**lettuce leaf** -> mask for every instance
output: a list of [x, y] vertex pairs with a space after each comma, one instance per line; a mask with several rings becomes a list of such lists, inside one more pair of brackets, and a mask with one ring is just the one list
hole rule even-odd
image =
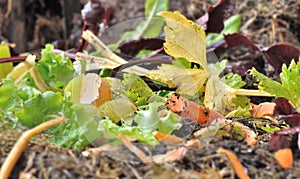
[[150, 132], [147, 132], [136, 126], [129, 126], [125, 125], [119, 126], [114, 123], [110, 120], [108, 119], [104, 119], [106, 120], [101, 120], [99, 123], [98, 130], [104, 138], [108, 140], [112, 140], [115, 143], [121, 143], [121, 141], [119, 138], [119, 134], [121, 133], [130, 138], [137, 139], [139, 142], [148, 144], [153, 146], [157, 144], [158, 144], [158, 142], [154, 135]]
[[53, 45], [47, 44], [43, 50], [42, 49], [41, 56], [42, 56], [41, 60], [34, 64], [37, 70], [43, 79], [50, 87], [53, 91], [57, 91], [62, 92], [68, 82], [76, 76], [76, 73], [72, 63], [70, 59], [64, 54], [56, 55], [52, 53], [53, 48], [54, 49]]
[[61, 107], [63, 104], [64, 100], [63, 96], [59, 93], [51, 92], [53, 91], [49, 91], [42, 94], [39, 94], [23, 102], [23, 108], [17, 109], [17, 111], [15, 111], [15, 116], [18, 117], [20, 123], [25, 126], [31, 128], [35, 127], [35, 126], [48, 120], [49, 120], [48, 115], [59, 114], [57, 113], [61, 111]]
[[100, 106], [97, 110], [100, 118], [108, 118], [114, 122], [114, 123], [118, 123], [121, 120], [130, 116], [132, 116], [137, 109], [135, 105], [127, 98], [119, 98], [109, 101], [106, 102]]
[[137, 113], [135, 117], [134, 116], [134, 121], [139, 125], [136, 125], [144, 131], [152, 132], [154, 130], [167, 134], [170, 134], [173, 130], [178, 129], [182, 126], [179, 122], [180, 118], [176, 115], [169, 111], [167, 115], [164, 117], [160, 117], [158, 114], [158, 110], [160, 106], [164, 105], [164, 103], [153, 102], [149, 104], [149, 108], [150, 109], [137, 111]]
[[138, 75], [134, 74], [124, 74], [124, 79], [122, 82], [123, 87], [122, 92], [138, 106], [146, 105], [151, 97], [155, 95], [154, 93], [151, 89]]
[[224, 79], [226, 84], [231, 87], [234, 88], [238, 89], [239, 88], [243, 87], [246, 83], [247, 82], [242, 81], [241, 75], [240, 77], [238, 74], [229, 73], [227, 74], [222, 78]]
[[[20, 104], [21, 100], [19, 96], [18, 95], [16, 87], [15, 87], [13, 79], [9, 78], [11, 79], [3, 79], [2, 83], [1, 81], [0, 92], [0, 108], [1, 112], [2, 112], [7, 112], [13, 109]], [[0, 114], [1, 116], [1, 113]]]
[[52, 134], [52, 137], [48, 139], [56, 145], [64, 147], [70, 147], [76, 150], [80, 151], [84, 149], [84, 147], [88, 145], [101, 136], [97, 128], [99, 120], [97, 117], [96, 107], [92, 105], [88, 105], [74, 104], [66, 98], [62, 106], [61, 105], [61, 110], [65, 117], [66, 123], [54, 127], [47, 130], [47, 133]]
[[100, 134], [97, 129], [99, 118], [97, 118], [97, 111], [95, 106], [91, 105], [87, 107], [84, 105], [75, 104], [70, 101], [70, 97], [67, 92], [67, 96], [62, 96], [62, 93], [49, 91], [43, 93], [39, 92], [36, 88], [22, 84], [22, 85], [15, 85], [13, 79], [4, 79], [0, 88], [0, 119], [5, 118], [4, 113], [8, 114], [21, 125], [31, 128], [43, 122], [51, 119], [51, 115], [58, 115], [63, 114], [67, 123], [50, 128], [46, 131], [50, 136], [49, 140], [58, 146], [67, 147], [71, 147], [77, 150], [82, 150], [86, 146], [91, 143], [91, 141], [96, 139]]
[[281, 83], [277, 82], [258, 72], [255, 68], [251, 69], [250, 74], [256, 77], [259, 82], [258, 86], [260, 90], [262, 90], [268, 92], [272, 94], [277, 98], [282, 97], [286, 98], [295, 106], [298, 111], [300, 111], [300, 65], [299, 61], [297, 64], [293, 59], [288, 68], [285, 64], [282, 67], [282, 71], [280, 74], [280, 79]]

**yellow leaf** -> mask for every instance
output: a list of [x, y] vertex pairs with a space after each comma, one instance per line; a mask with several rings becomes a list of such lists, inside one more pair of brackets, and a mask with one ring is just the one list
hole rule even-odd
[[190, 62], [194, 62], [200, 64], [206, 73], [210, 75], [210, 70], [207, 63], [206, 58], [206, 40], [205, 31], [197, 24], [192, 21], [187, 19], [181, 14], [177, 11], [173, 12], [164, 11], [157, 14], [165, 18], [167, 26], [165, 27], [166, 37], [166, 42], [164, 45], [166, 52], [170, 55], [174, 57], [183, 57]]
[[178, 92], [182, 94], [185, 94], [192, 95], [201, 90], [202, 87], [207, 78], [207, 76], [204, 70], [196, 69], [188, 69], [179, 67], [172, 65], [164, 64], [160, 66], [158, 70], [154, 70], [149, 73], [149, 77], [151, 77], [151, 74], [161, 76], [172, 81], [177, 87], [178, 85]]
[[14, 68], [7, 76], [7, 78], [11, 78], [10, 77], [14, 79], [16, 84], [17, 83], [31, 70], [31, 69], [34, 65], [34, 64], [36, 57], [37, 56], [32, 55], [28, 55], [25, 61], [21, 63], [20, 63], [15, 67]]
[[205, 96], [204, 101], [204, 105], [210, 109], [216, 110], [222, 112], [224, 112], [226, 104], [227, 97], [230, 97], [228, 93], [227, 95], [227, 90], [228, 86], [220, 79], [218, 75], [214, 74], [212, 74], [209, 78], [206, 85]]
[[[0, 66], [0, 82], [1, 80], [1, 79], [6, 77], [8, 73], [12, 70], [13, 66], [14, 65], [10, 62], [6, 62], [8, 63], [1, 63]], [[10, 52], [9, 47], [6, 43], [2, 42], [0, 46], [0, 58], [5, 58], [10, 57]]]

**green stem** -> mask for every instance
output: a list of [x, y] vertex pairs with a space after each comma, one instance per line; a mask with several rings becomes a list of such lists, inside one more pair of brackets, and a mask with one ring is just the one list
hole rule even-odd
[[244, 96], [260, 96], [269, 97], [273, 97], [275, 96], [267, 92], [258, 90], [240, 89], [233, 89], [235, 94], [237, 95]]

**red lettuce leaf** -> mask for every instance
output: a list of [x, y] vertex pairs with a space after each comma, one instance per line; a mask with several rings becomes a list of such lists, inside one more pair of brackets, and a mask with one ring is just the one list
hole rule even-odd
[[270, 46], [271, 47], [264, 48], [260, 51], [263, 53], [264, 57], [274, 68], [276, 72], [281, 72], [282, 66], [284, 64], [286, 64], [288, 66], [292, 60], [292, 59], [296, 60], [298, 59], [300, 55], [300, 51], [296, 48], [290, 45], [286, 44], [277, 44]]
[[260, 51], [260, 48], [255, 44], [247, 37], [239, 33], [234, 33], [236, 34], [230, 34], [224, 35], [225, 39], [225, 43], [222, 47], [229, 48], [237, 46], [243, 46], [248, 48], [252, 50], [253, 51]]
[[197, 20], [197, 23], [201, 25], [206, 31], [206, 33], [219, 33], [223, 30], [224, 26], [224, 20], [231, 16], [233, 11], [235, 8], [235, 1], [233, 0], [220, 0], [218, 3], [208, 8], [207, 13], [203, 16]]
[[274, 133], [273, 133], [269, 141], [269, 145], [272, 150], [275, 151], [280, 150], [278, 149], [289, 148], [291, 146], [291, 142], [286, 135], [277, 134], [276, 132]]
[[141, 50], [155, 50], [159, 49], [163, 47], [163, 42], [164, 44], [165, 40], [157, 38], [152, 38], [148, 39], [144, 39], [134, 40], [127, 42], [124, 43], [119, 46], [120, 51], [124, 54], [132, 56], [134, 56]]
[[292, 127], [299, 126], [300, 126], [300, 113], [291, 105], [287, 99], [280, 97], [275, 100], [276, 105], [274, 111], [274, 117], [279, 117], [283, 119], [284, 119], [284, 121]]
[[282, 65], [284, 64], [289, 65], [292, 59], [296, 60], [296, 62], [300, 55], [300, 51], [296, 48], [290, 45], [286, 44], [277, 44], [267, 47], [261, 47], [257, 44], [253, 43], [249, 38], [242, 34], [236, 33], [234, 34], [228, 34], [224, 35], [225, 39], [223, 42], [214, 47], [215, 49], [213, 50], [218, 51], [224, 49], [235, 47], [239, 47], [242, 46], [248, 48], [252, 51], [258, 51], [262, 53], [265, 60], [274, 67], [276, 73], [280, 73], [282, 69]]
[[[283, 129], [272, 134], [272, 135], [269, 141], [269, 145], [272, 150], [277, 151], [277, 150], [289, 147], [293, 144], [294, 144], [298, 143], [298, 147], [300, 147], [298, 142], [296, 141], [299, 141], [300, 125], [300, 113], [291, 105], [287, 99], [280, 97], [275, 100], [276, 105], [274, 110], [274, 114], [273, 117], [281, 118], [282, 119], [291, 126], [291, 128], [285, 129]], [[289, 136], [293, 136], [292, 138]]]

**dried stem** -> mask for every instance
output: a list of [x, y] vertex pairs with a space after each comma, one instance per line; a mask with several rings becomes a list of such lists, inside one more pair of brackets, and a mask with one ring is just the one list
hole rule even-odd
[[29, 130], [25, 131], [15, 144], [3, 164], [0, 171], [0, 178], [3, 179], [7, 179], [9, 176], [14, 166], [24, 150], [25, 150], [26, 146], [30, 140], [31, 138], [45, 130], [58, 124], [64, 122], [64, 118], [63, 116], [61, 117], [56, 116], [56, 118], [52, 120], [45, 122]]
[[112, 69], [118, 67], [119, 65], [119, 64], [108, 59], [99, 57], [92, 56], [84, 54], [80, 52], [77, 52], [76, 54], [76, 58], [74, 59], [79, 60], [85, 60], [86, 62], [91, 64], [94, 63], [98, 65], [99, 65], [97, 69], [112, 68]]
[[242, 89], [234, 89], [234, 93], [237, 95], [244, 96], [256, 96], [269, 97], [273, 97], [275, 96], [267, 92], [258, 90]]
[[[106, 58], [120, 65], [126, 64], [128, 62], [111, 51], [101, 40], [90, 31], [88, 30], [87, 30], [83, 32], [82, 37], [88, 42], [102, 55]], [[134, 72], [139, 75], [144, 75], [148, 73], [148, 70], [137, 66], [134, 66], [129, 68], [124, 70], [124, 71], [129, 72], [131, 71]]]

